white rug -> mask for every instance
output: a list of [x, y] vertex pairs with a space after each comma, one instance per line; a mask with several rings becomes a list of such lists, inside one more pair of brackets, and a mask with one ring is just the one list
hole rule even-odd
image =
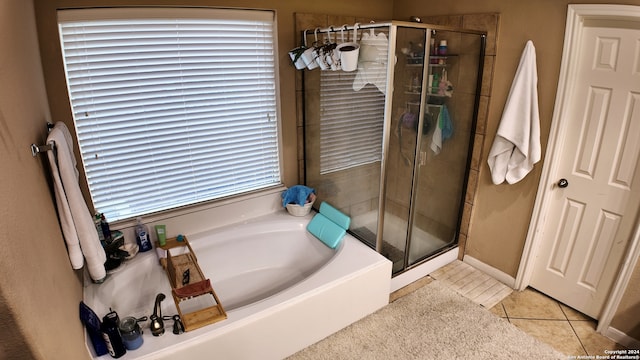
[[518, 329], [507, 321], [492, 314], [488, 311], [441, 284], [437, 280], [401, 298], [380, 310], [315, 344], [291, 356], [289, 360], [310, 359], [360, 359], [364, 360], [419, 359], [567, 359], [564, 355]]
[[450, 288], [476, 303], [490, 309], [513, 292], [511, 288], [477, 269], [461, 261], [456, 260], [428, 275], [441, 282]]

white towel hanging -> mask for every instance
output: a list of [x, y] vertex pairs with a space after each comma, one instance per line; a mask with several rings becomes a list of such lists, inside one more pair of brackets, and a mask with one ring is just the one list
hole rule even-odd
[[83, 266], [83, 258], [86, 259], [88, 273], [94, 281], [102, 281], [106, 275], [104, 264], [106, 260], [106, 254], [101, 244], [92, 218], [80, 190], [78, 180], [77, 162], [73, 153], [73, 142], [70, 132], [64, 123], [58, 122], [49, 134], [47, 140], [47, 144], [54, 143], [56, 151], [48, 151], [47, 153], [52, 173], [57, 208], [72, 267], [77, 270]]
[[534, 44], [529, 40], [525, 47], [509, 93], [498, 130], [490, 151], [487, 161], [491, 171], [492, 180], [494, 184], [502, 184], [505, 180], [510, 184], [514, 184], [523, 179], [533, 168], [534, 164], [540, 160], [541, 156], [540, 133], [537, 82], [536, 56]]

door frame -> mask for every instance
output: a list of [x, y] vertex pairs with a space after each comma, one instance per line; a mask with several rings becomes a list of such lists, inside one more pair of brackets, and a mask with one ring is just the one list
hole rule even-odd
[[[564, 42], [560, 73], [548, 144], [546, 150], [545, 158], [532, 215], [519, 267], [515, 281], [515, 288], [522, 291], [529, 285], [534, 269], [538, 250], [542, 242], [542, 234], [546, 220], [546, 216], [556, 179], [550, 177], [556, 174], [560, 155], [557, 150], [561, 147], [567, 131], [566, 122], [560, 121], [567, 116], [568, 108], [568, 100], [571, 95], [571, 88], [576, 78], [577, 66], [577, 57], [573, 54], [579, 54], [582, 34], [585, 24], [585, 20], [628, 20], [640, 23], [640, 6], [622, 5], [570, 4], [568, 7]], [[597, 332], [602, 333], [608, 330], [640, 255], [640, 220], [636, 219], [632, 238], [629, 244], [609, 297], [598, 320]]]

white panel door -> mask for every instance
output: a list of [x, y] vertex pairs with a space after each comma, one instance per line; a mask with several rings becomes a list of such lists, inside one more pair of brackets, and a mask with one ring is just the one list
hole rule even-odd
[[640, 150], [640, 26], [613, 22], [586, 24], [580, 41], [575, 80], [569, 96], [569, 116], [560, 120], [568, 122], [554, 173], [556, 182], [543, 230], [542, 240], [535, 263], [531, 286], [594, 318], [598, 318], [617, 275], [622, 259], [636, 222], [640, 205], [640, 167], [638, 161]]

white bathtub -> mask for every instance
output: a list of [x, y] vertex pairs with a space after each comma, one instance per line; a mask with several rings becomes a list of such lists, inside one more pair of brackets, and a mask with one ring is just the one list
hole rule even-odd
[[[211, 231], [195, 234], [186, 233], [204, 274], [209, 278], [227, 313], [229, 319], [179, 335], [172, 334], [172, 320], [165, 320], [165, 335], [153, 338], [148, 327], [148, 322], [144, 323], [144, 344], [139, 349], [128, 352], [120, 359], [281, 359], [314, 343], [382, 307], [388, 303], [392, 263], [348, 234], [336, 250], [330, 249], [306, 231], [305, 227], [313, 214], [301, 218], [290, 216], [284, 210]], [[84, 289], [85, 302], [102, 318], [111, 308], [118, 312], [121, 319], [126, 316], [149, 316], [153, 311], [154, 300], [157, 293], [163, 292], [167, 297], [162, 303], [162, 315], [172, 315], [177, 313], [171, 296], [169, 282], [153, 251], [137, 256], [100, 285], [89, 285]], [[99, 359], [112, 359], [108, 354]]]

